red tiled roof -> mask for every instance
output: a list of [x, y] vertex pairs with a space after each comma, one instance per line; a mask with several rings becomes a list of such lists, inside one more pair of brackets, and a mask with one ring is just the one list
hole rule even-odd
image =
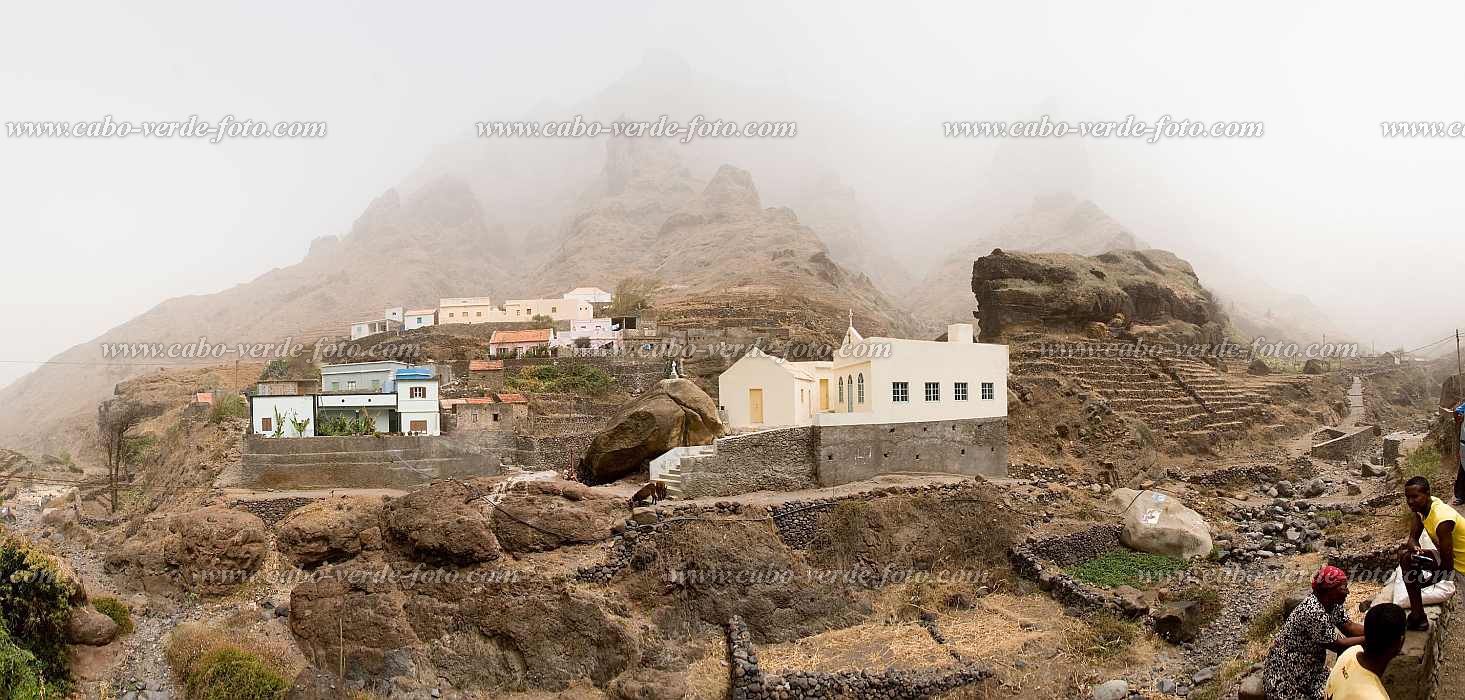
[[501, 370], [505, 368], [502, 360], [470, 360], [469, 365], [469, 371], [486, 371]]
[[546, 343], [550, 341], [552, 329], [536, 329], [505, 331], [501, 330], [495, 331], [491, 337], [490, 344], [502, 344], [521, 343], [542, 342]]
[[474, 405], [492, 404], [496, 402], [492, 396], [486, 396], [482, 397], [472, 397], [465, 399], [466, 404]]
[[528, 403], [528, 399], [523, 394], [517, 393], [501, 393], [496, 395], [499, 403]]
[[452, 398], [448, 399], [440, 399], [440, 406], [441, 410], [447, 410], [451, 409], [457, 405], [465, 403], [465, 400], [460, 398]]

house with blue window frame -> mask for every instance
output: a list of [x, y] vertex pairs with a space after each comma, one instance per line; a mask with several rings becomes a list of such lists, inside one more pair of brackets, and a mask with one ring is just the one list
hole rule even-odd
[[273, 395], [269, 392], [257, 391], [250, 401], [251, 434], [269, 437], [313, 437], [319, 433], [318, 426], [338, 418], [354, 419], [371, 418], [377, 433], [434, 436], [441, 435], [438, 374], [433, 367], [415, 367], [396, 361], [331, 364], [321, 368], [321, 391], [311, 394]]

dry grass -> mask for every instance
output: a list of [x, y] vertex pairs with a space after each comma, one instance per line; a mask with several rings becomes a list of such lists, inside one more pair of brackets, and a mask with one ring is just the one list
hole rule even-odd
[[866, 623], [857, 626], [831, 631], [790, 642], [758, 647], [758, 657], [765, 672], [805, 671], [828, 672], [895, 669], [912, 670], [951, 668], [955, 665], [955, 659], [934, 641], [924, 627], [914, 623], [887, 624]]
[[292, 654], [289, 645], [280, 640], [269, 640], [238, 630], [210, 626], [203, 623], [186, 623], [175, 629], [166, 640], [165, 655], [176, 676], [190, 684], [207, 664], [221, 655], [237, 652], [258, 660], [262, 668], [274, 673], [287, 682], [295, 678], [302, 666]]
[[694, 700], [720, 700], [729, 696], [730, 690], [730, 670], [727, 664], [727, 647], [724, 639], [716, 644], [709, 645], [705, 655], [688, 666], [686, 680], [688, 696]]

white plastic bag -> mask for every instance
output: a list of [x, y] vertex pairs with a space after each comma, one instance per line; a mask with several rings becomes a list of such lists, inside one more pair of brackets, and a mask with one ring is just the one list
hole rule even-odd
[[[1396, 567], [1390, 582], [1381, 589], [1373, 601], [1374, 605], [1391, 602], [1406, 609], [1410, 607], [1408, 592], [1402, 577], [1402, 568]], [[1422, 589], [1421, 600], [1424, 605], [1437, 605], [1453, 597], [1456, 591], [1455, 582], [1450, 579]], [[1420, 541], [1421, 548], [1430, 551], [1435, 551], [1436, 547], [1427, 533], [1422, 533]]]

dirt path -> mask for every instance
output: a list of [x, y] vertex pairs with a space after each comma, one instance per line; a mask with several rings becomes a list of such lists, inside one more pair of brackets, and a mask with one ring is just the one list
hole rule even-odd
[[[80, 696], [89, 699], [166, 700], [182, 697], [182, 692], [174, 683], [163, 653], [163, 641], [168, 633], [181, 623], [202, 618], [205, 610], [197, 604], [172, 605], [148, 602], [135, 596], [124, 595], [104, 566], [102, 554], [83, 544], [67, 539], [54, 538], [46, 541], [47, 545], [67, 561], [86, 583], [90, 596], [109, 595], [128, 603], [133, 610], [134, 631], [106, 647], [82, 649], [73, 670], [79, 677], [77, 687]], [[36, 542], [41, 535], [40, 504], [44, 499], [62, 494], [66, 487], [42, 487], [22, 491], [10, 502], [17, 507], [15, 530]]]

